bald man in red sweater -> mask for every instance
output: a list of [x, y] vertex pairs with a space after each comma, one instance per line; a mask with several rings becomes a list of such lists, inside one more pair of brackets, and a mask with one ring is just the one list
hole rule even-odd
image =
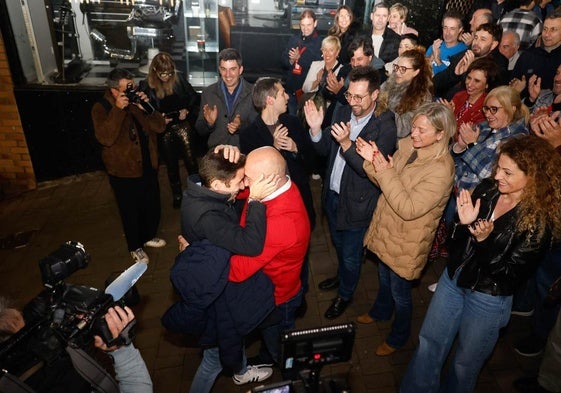
[[[276, 190], [260, 201], [266, 205], [266, 215], [267, 227], [264, 248], [260, 255], [251, 257], [236, 255], [231, 257], [229, 280], [235, 282], [242, 282], [261, 269], [271, 280], [275, 287], [274, 293], [276, 306], [281, 315], [281, 322], [262, 330], [263, 338], [269, 354], [262, 348], [260, 355], [262, 363], [280, 362], [280, 335], [283, 330], [295, 328], [295, 313], [302, 301], [302, 288], [300, 280], [300, 273], [310, 238], [310, 226], [305, 207], [298, 189], [287, 174], [286, 161], [275, 148], [268, 146], [254, 150], [247, 155], [245, 170], [246, 187], [251, 187], [252, 182], [263, 176], [276, 174], [281, 177]], [[240, 223], [245, 225], [245, 208]]]

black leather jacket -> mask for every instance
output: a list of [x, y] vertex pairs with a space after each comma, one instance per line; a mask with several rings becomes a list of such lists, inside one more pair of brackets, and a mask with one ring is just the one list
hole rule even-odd
[[[537, 267], [551, 243], [551, 233], [548, 227], [542, 237], [538, 239], [536, 233], [517, 233], [516, 226], [518, 208], [516, 207], [494, 221], [494, 229], [487, 239], [482, 242], [477, 242], [466, 226], [456, 222], [451, 231], [448, 241], [450, 256], [447, 268], [451, 280], [458, 269], [462, 269], [457, 282], [460, 287], [496, 296], [507, 296], [512, 295], [518, 286], [529, 278], [531, 274]], [[499, 192], [493, 180], [489, 178], [482, 181], [473, 192], [472, 199], [474, 203], [479, 198], [481, 202], [478, 218], [489, 219], [498, 200]]]

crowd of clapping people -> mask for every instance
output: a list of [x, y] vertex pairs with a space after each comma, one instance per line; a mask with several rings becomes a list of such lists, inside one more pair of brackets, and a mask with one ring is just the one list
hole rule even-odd
[[[355, 18], [349, 5], [339, 7], [326, 37], [320, 37], [314, 12], [306, 9], [300, 16], [300, 32], [291, 36], [280, 60], [286, 72], [282, 80], [266, 76], [251, 84], [243, 78], [243, 62], [238, 50], [228, 47], [219, 53], [220, 80], [204, 89], [200, 97], [166, 53], [159, 53], [151, 62], [148, 77], [139, 85], [138, 98], [154, 106], [151, 114], [130, 100], [127, 90], [134, 76], [119, 67], [109, 74], [105, 96], [92, 110], [94, 127], [121, 217], [127, 245], [134, 261], [149, 262], [145, 247], [164, 247], [166, 242], [156, 236], [160, 217], [160, 195], [157, 174], [159, 156], [165, 164], [175, 208], [181, 209], [180, 252], [172, 269], [172, 281], [181, 298], [161, 319], [166, 329], [199, 334], [205, 351], [190, 389], [192, 393], [209, 392], [222, 368], [231, 369], [236, 385], [268, 379], [280, 361], [279, 333], [296, 326], [296, 317], [305, 313], [308, 272], [309, 237], [316, 220], [309, 179], [322, 177], [322, 208], [337, 257], [338, 271], [318, 285], [320, 290], [338, 292], [323, 316], [331, 321], [341, 316], [352, 301], [359, 279], [364, 253], [370, 254], [378, 266], [379, 289], [370, 310], [356, 318], [360, 326], [394, 318], [385, 341], [373, 344], [377, 356], [391, 356], [411, 339], [412, 287], [427, 265], [440, 256], [448, 262], [438, 282], [418, 337], [418, 344], [399, 387], [401, 392], [473, 392], [481, 369], [513, 313], [521, 314], [524, 301], [534, 310], [531, 336], [516, 351], [530, 356], [545, 352], [539, 376], [515, 381], [518, 391], [561, 391], [561, 326], [558, 303], [544, 307], [544, 300], [559, 287], [561, 256], [561, 11], [547, 1], [516, 1], [476, 0], [468, 16], [447, 8], [441, 21], [442, 33], [427, 49], [420, 44], [417, 29], [406, 24], [409, 9], [400, 3], [373, 2], [368, 27]], [[246, 359], [242, 338], [258, 327], [264, 342], [258, 358]], [[183, 160], [190, 178], [182, 185], [178, 161]], [[440, 375], [456, 341], [445, 376]]]

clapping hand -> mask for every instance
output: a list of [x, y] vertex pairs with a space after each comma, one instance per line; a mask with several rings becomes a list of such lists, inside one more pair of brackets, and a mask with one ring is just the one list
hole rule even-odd
[[355, 144], [356, 144], [356, 150], [359, 155], [365, 160], [371, 163], [374, 155], [378, 150], [377, 146], [374, 141], [367, 142], [363, 139], [361, 137], [357, 137]]
[[480, 130], [478, 126], [474, 126], [474, 124], [470, 122], [466, 123], [462, 123], [458, 129], [458, 144], [461, 148], [465, 148], [471, 143], [475, 143], [479, 137], [480, 133]]
[[326, 80], [327, 86], [327, 90], [331, 91], [334, 94], [338, 94], [341, 89], [344, 85], [344, 79], [342, 78], [338, 79], [336, 75], [331, 71], [329, 71]]
[[561, 146], [561, 125], [560, 112], [558, 111], [549, 114], [547, 108], [538, 108], [531, 117], [530, 124], [531, 129], [534, 134], [550, 143], [555, 148]]
[[437, 102], [442, 104], [448, 107], [453, 113], [455, 110], [455, 104], [453, 101], [449, 101], [443, 98], [439, 98], [438, 97]]
[[339, 122], [341, 123], [333, 123], [331, 127], [331, 134], [334, 138], [339, 144], [344, 151], [351, 147], [352, 143], [350, 139], [350, 123]]
[[236, 115], [232, 121], [227, 124], [227, 129], [230, 134], [233, 134], [237, 132], [241, 125], [241, 118], [239, 114], [236, 114]]
[[282, 124], [277, 126], [273, 134], [274, 141], [273, 144], [274, 147], [279, 150], [284, 150], [292, 152], [298, 152], [297, 146], [293, 139], [288, 136], [288, 129]]
[[206, 103], [203, 107], [203, 115], [205, 120], [209, 127], [211, 127], [215, 124], [218, 114], [218, 110], [215, 104], [212, 108], [207, 104]]
[[313, 100], [307, 100], [304, 105], [304, 110], [306, 121], [310, 128], [312, 135], [317, 135], [321, 130], [321, 125], [324, 118], [324, 114], [323, 107], [317, 108]]
[[458, 63], [455, 68], [455, 74], [458, 75], [462, 75], [467, 72], [467, 70], [469, 66], [475, 59], [475, 55], [472, 50], [468, 49], [465, 53], [461, 60]]
[[462, 189], [456, 198], [458, 215], [460, 220], [460, 224], [467, 225], [473, 223], [477, 218], [479, 212], [480, 204], [480, 199], [477, 200], [475, 206], [473, 204], [470, 192], [468, 190]]
[[494, 230], [494, 225], [493, 221], [484, 219], [479, 219], [470, 225], [467, 226], [470, 232], [475, 238], [477, 242], [481, 242], [485, 240], [490, 234]]

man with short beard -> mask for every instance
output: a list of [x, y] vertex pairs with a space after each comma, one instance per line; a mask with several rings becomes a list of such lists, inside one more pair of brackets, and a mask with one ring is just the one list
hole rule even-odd
[[497, 65], [501, 71], [497, 82], [499, 85], [508, 83], [508, 61], [497, 49], [502, 37], [502, 30], [500, 26], [493, 24], [484, 24], [479, 27], [475, 33], [471, 48], [464, 53], [458, 54], [450, 58], [450, 66], [443, 71], [435, 75], [433, 80], [435, 88], [436, 96], [449, 99], [460, 89], [459, 85], [463, 80], [470, 64], [476, 59], [487, 57], [491, 58]]
[[342, 108], [334, 118], [331, 126], [321, 129], [324, 115], [322, 109], [318, 110], [312, 100], [306, 102], [304, 108], [307, 122], [310, 127], [310, 136], [315, 149], [319, 154], [327, 157], [327, 167], [322, 194], [323, 205], [328, 221], [331, 237], [335, 247], [338, 261], [338, 274], [319, 283], [319, 290], [331, 290], [339, 287], [338, 293], [323, 316], [328, 319], [334, 319], [341, 316], [350, 303], [359, 280], [363, 251], [363, 237], [370, 223], [380, 192], [368, 178], [363, 169], [363, 160], [356, 151], [355, 141], [358, 136], [367, 141], [374, 141], [384, 155], [393, 154], [397, 140], [397, 131], [393, 112], [377, 106], [380, 83], [379, 73], [371, 67], [356, 67], [349, 74], [349, 86], [345, 95], [349, 105]]

